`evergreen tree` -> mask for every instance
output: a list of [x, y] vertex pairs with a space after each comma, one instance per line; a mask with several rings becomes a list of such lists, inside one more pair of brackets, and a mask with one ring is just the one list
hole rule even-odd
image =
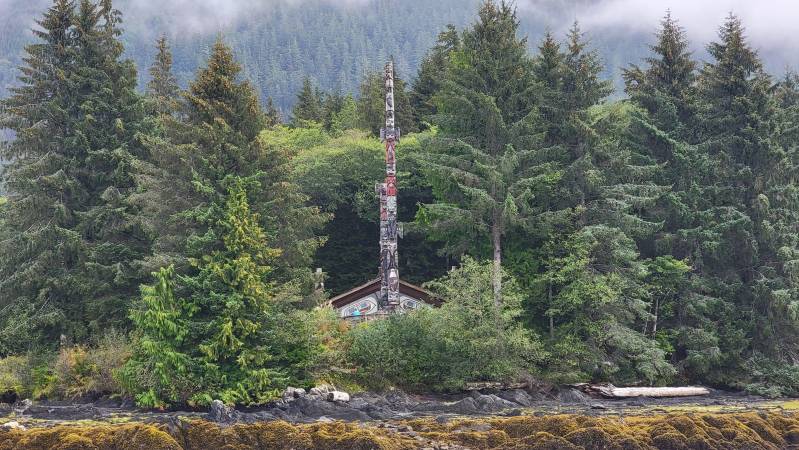
[[214, 398], [219, 398], [228, 403], [260, 403], [275, 395], [277, 372], [267, 366], [270, 359], [270, 330], [265, 327], [275, 322], [269, 318], [269, 301], [273, 294], [269, 277], [271, 270], [269, 263], [279, 255], [279, 251], [267, 247], [266, 235], [259, 224], [259, 217], [250, 208], [242, 179], [233, 178], [224, 209], [212, 204], [207, 209], [205, 219], [213, 233], [221, 238], [222, 246], [197, 262], [198, 274], [181, 278], [189, 293], [191, 304], [198, 306], [194, 325], [205, 332], [192, 342], [199, 345], [200, 359], [205, 369], [204, 382], [212, 391], [202, 402], [207, 404]]
[[108, 0], [101, 0], [97, 5], [85, 0], [80, 5], [75, 21], [77, 55], [77, 68], [73, 86], [85, 95], [79, 107], [82, 113], [75, 127], [76, 138], [73, 144], [85, 148], [84, 165], [79, 171], [79, 177], [90, 193], [84, 208], [80, 213], [80, 230], [88, 251], [85, 266], [88, 275], [91, 297], [86, 303], [84, 323], [89, 323], [91, 331], [98, 331], [111, 324], [122, 324], [129, 305], [145, 275], [139, 266], [139, 261], [149, 254], [151, 241], [139, 216], [139, 210], [130, 201], [130, 195], [136, 191], [135, 170], [136, 160], [146, 156], [138, 134], [147, 131], [144, 103], [136, 90], [137, 79], [136, 70], [131, 60], [120, 60], [125, 49], [119, 40], [121, 16]]
[[150, 79], [147, 85], [147, 96], [153, 101], [156, 114], [174, 114], [178, 108], [179, 88], [177, 80], [172, 71], [173, 60], [172, 53], [165, 35], [162, 35], [157, 41], [156, 46], [157, 52], [155, 60], [149, 69]]
[[[63, 318], [63, 310], [83, 294], [79, 280], [80, 262], [84, 255], [75, 215], [87, 193], [75, 177], [76, 159], [70, 157], [70, 150], [64, 144], [70, 125], [70, 112], [75, 110], [66, 76], [71, 73], [76, 52], [72, 30], [75, 6], [70, 0], [55, 1], [38, 22], [41, 29], [33, 30], [37, 41], [26, 47], [25, 66], [20, 68], [20, 86], [12, 89], [12, 94], [3, 104], [8, 114], [4, 115], [2, 126], [16, 132], [16, 138], [2, 147], [4, 159], [10, 162], [3, 169], [3, 183], [7, 191], [8, 202], [3, 209], [4, 238], [0, 243], [0, 299], [3, 310], [13, 313], [3, 315], [2, 349], [4, 353], [24, 350], [29, 343], [24, 338], [36, 340], [42, 336], [42, 325], [55, 325], [55, 318]], [[39, 325], [20, 336], [8, 330], [17, 330], [15, 322]]]
[[772, 86], [771, 78], [763, 71], [759, 58], [746, 41], [740, 20], [731, 14], [720, 29], [718, 40], [707, 47], [714, 60], [706, 64], [699, 77], [700, 108], [696, 131], [701, 140], [700, 147], [713, 161], [712, 184], [702, 194], [712, 205], [703, 212], [697, 238], [702, 240], [696, 263], [716, 296], [735, 303], [735, 314], [717, 318], [729, 322], [748, 322], [752, 326], [743, 337], [741, 328], [725, 331], [720, 338], [725, 369], [736, 368], [754, 350], [778, 359], [797, 344], [793, 339], [776, 339], [775, 336], [790, 336], [795, 326], [792, 312], [796, 306], [793, 268], [796, 260], [795, 205], [793, 165], [785, 151], [775, 142], [778, 120], [776, 105], [770, 93]]
[[278, 125], [282, 123], [282, 118], [280, 113], [275, 106], [273, 102], [272, 97], [268, 97], [264, 112], [265, 116], [265, 125], [270, 128]]
[[[5, 104], [11, 114], [6, 126], [16, 132], [18, 138], [9, 145], [6, 156], [13, 161], [5, 173], [10, 198], [8, 226], [13, 230], [3, 262], [3, 299], [30, 304], [33, 311], [53, 308], [65, 315], [65, 319], [48, 331], [55, 335], [63, 333], [79, 340], [87, 338], [87, 333], [111, 325], [123, 325], [128, 302], [142, 276], [136, 262], [149, 253], [149, 240], [128, 197], [135, 187], [132, 167], [143, 152], [136, 136], [144, 130], [143, 103], [135, 90], [136, 74], [132, 62], [120, 60], [124, 48], [118, 40], [120, 16], [108, 0], [96, 4], [83, 0], [77, 10], [71, 2], [56, 1], [46, 14], [37, 35], [41, 42], [30, 46], [27, 66], [22, 69], [22, 85]], [[51, 180], [44, 183], [31, 180]]]
[[293, 121], [296, 123], [303, 121], [320, 122], [322, 119], [322, 99], [318, 90], [313, 89], [310, 78], [306, 77], [303, 82], [302, 90], [297, 95], [297, 101], [292, 111]]
[[[694, 121], [697, 110], [695, 63], [691, 58], [685, 33], [668, 12], [661, 23], [656, 44], [650, 47], [653, 55], [645, 59], [646, 67], [633, 66], [624, 73], [629, 97], [639, 108], [632, 110], [626, 140], [632, 151], [649, 158], [662, 168], [654, 172], [653, 181], [672, 187], [657, 203], [646, 208], [646, 214], [663, 223], [663, 227], [647, 240], [639, 241], [646, 256], [653, 257], [652, 273], [654, 288], [652, 330], [660, 329], [660, 339], [667, 339], [673, 351], [671, 358], [689, 377], [696, 367], [705, 372], [718, 362], [719, 336], [714, 327], [708, 325], [714, 319], [708, 315], [713, 311], [724, 310], [724, 300], [708, 295], [710, 283], [704, 276], [696, 259], [702, 240], [690, 237], [702, 223], [710, 206], [704, 193], [706, 189], [713, 189], [706, 183], [711, 177], [713, 165], [708, 155], [695, 145]], [[661, 275], [680, 267], [680, 261], [692, 270], [683, 274], [683, 282], [675, 285]], [[661, 310], [660, 306], [665, 300], [671, 306]]]
[[461, 48], [461, 37], [454, 25], [450, 24], [438, 36], [436, 44], [428, 53], [422, 61], [416, 79], [413, 84], [410, 94], [410, 104], [417, 116], [415, 121], [420, 122], [427, 119], [437, 111], [432, 101], [433, 97], [441, 88], [441, 82], [448, 67], [450, 55]]
[[329, 93], [324, 96], [322, 107], [321, 118], [322, 125], [325, 130], [329, 132], [333, 129], [333, 124], [336, 117], [341, 111], [344, 105], [344, 98], [342, 95]]
[[[380, 129], [385, 127], [385, 88], [384, 73], [380, 71], [366, 75], [361, 84], [359, 97], [357, 101], [357, 108], [361, 128], [369, 131], [376, 136], [380, 134]], [[405, 83], [395, 67], [394, 80], [394, 100], [396, 125], [400, 128], [402, 133], [406, 134], [418, 131], [418, 127], [415, 121], [415, 115]]]
[[468, 249], [474, 249], [474, 243], [486, 237], [493, 254], [494, 273], [493, 284], [495, 304], [501, 305], [501, 268], [504, 237], [514, 225], [529, 224], [536, 212], [531, 200], [540, 190], [547, 191], [548, 181], [538, 162], [542, 152], [539, 135], [536, 131], [538, 116], [533, 106], [534, 84], [531, 61], [526, 52], [526, 40], [517, 38], [518, 22], [513, 8], [505, 3], [486, 2], [480, 9], [478, 22], [463, 34], [463, 50], [457, 54], [440, 91], [434, 99], [439, 109], [434, 121], [441, 127], [440, 136], [431, 143], [431, 152], [423, 157], [423, 166], [431, 178], [438, 203], [424, 206], [418, 219], [430, 225], [435, 236], [449, 239], [448, 250], [456, 254]]
[[[270, 316], [270, 301], [273, 297], [273, 284], [268, 280], [271, 270], [268, 264], [280, 251], [266, 247], [266, 235], [258, 224], [260, 218], [250, 209], [242, 178], [232, 178], [225, 206], [211, 205], [206, 209], [209, 231], [221, 237], [222, 245], [197, 263], [196, 275], [175, 276], [172, 267], [158, 271], [155, 285], [142, 287], [142, 300], [131, 315], [141, 335], [135, 354], [127, 364], [122, 378], [137, 395], [138, 404], [149, 407], [188, 402], [207, 404], [216, 397], [228, 403], [260, 403], [275, 395], [276, 382], [280, 377], [279, 372], [269, 366], [271, 341], [267, 327], [276, 323]], [[175, 296], [175, 285], [186, 293], [186, 297]]]
[[563, 77], [565, 69], [564, 64], [564, 57], [559, 44], [551, 33], [547, 32], [539, 47], [539, 53], [534, 60], [533, 71], [540, 88], [540, 92], [538, 102], [542, 117], [548, 125], [546, 132], [546, 140], [549, 145], [559, 145], [558, 139], [557, 126], [566, 120], [565, 109], [561, 103], [560, 94], [562, 89]]

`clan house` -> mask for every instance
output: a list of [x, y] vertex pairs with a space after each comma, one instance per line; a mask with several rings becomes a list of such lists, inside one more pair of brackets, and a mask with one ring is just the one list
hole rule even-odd
[[390, 62], [386, 65], [384, 77], [386, 92], [385, 102], [386, 106], [385, 112], [386, 126], [381, 131], [381, 139], [385, 142], [386, 154], [386, 173], [385, 182], [376, 184], [376, 191], [380, 199], [380, 261], [378, 278], [333, 298], [330, 302], [331, 306], [337, 310], [343, 319], [365, 319], [437, 304], [437, 300], [428, 292], [422, 288], [401, 280], [399, 274], [397, 246], [398, 240], [396, 164], [396, 145], [399, 141], [400, 131], [395, 125], [394, 112], [394, 89], [393, 66]]

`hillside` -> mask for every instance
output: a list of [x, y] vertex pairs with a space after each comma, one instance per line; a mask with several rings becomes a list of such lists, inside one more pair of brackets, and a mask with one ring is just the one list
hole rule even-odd
[[[262, 97], [272, 96], [284, 115], [289, 111], [305, 76], [311, 77], [314, 83], [326, 90], [354, 92], [364, 73], [380, 68], [388, 57], [394, 56], [399, 75], [407, 78], [415, 73], [421, 59], [433, 43], [438, 32], [449, 22], [461, 27], [473, 22], [478, 0], [352, 0], [341, 2], [322, 0], [282, 0], [266, 2], [264, 6], [236, 6], [247, 2], [169, 2], [165, 5], [149, 0], [124, 0], [114, 3], [123, 13], [125, 31], [122, 37], [128, 55], [135, 60], [140, 70], [140, 82], [146, 81], [146, 70], [155, 54], [154, 41], [163, 32], [173, 41], [176, 76], [183, 87], [192, 78], [198, 66], [207, 58], [210, 47], [219, 32], [231, 43], [240, 60], [245, 63], [245, 75], [256, 84]], [[599, 23], [590, 16], [589, 7], [604, 3], [598, 0], [536, 0], [519, 2], [520, 30], [529, 36], [528, 46], [534, 49], [546, 29], [552, 29], [561, 39], [574, 17], [585, 20], [592, 45], [598, 49], [605, 65], [605, 77], [613, 78], [617, 96], [621, 94], [620, 68], [646, 55], [646, 44], [652, 41], [651, 31], [639, 32]], [[0, 35], [0, 97], [4, 97], [7, 90], [14, 82], [24, 43], [30, 41], [34, 18], [48, 5], [48, 0], [7, 0], [0, 3], [0, 26], [5, 32]], [[767, 67], [776, 73], [796, 63], [795, 52], [773, 52], [763, 56]], [[704, 58], [703, 42], [693, 42], [697, 57]], [[661, 15], [667, 6], [653, 6]], [[706, 27], [710, 29], [720, 23], [720, 19]]]

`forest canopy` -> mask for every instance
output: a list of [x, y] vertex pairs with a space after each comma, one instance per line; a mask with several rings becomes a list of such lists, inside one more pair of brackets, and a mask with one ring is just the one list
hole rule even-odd
[[[0, 151], [5, 196], [0, 203], [0, 394], [40, 398], [84, 398], [121, 393], [143, 406], [206, 405], [216, 398], [231, 404], [262, 404], [286, 387], [326, 381], [361, 388], [399, 387], [419, 391], [452, 391], [474, 381], [511, 381], [534, 378], [551, 383], [603, 381], [629, 385], [696, 383], [772, 396], [799, 395], [799, 229], [796, 131], [799, 127], [799, 75], [767, 73], [739, 18], [731, 14], [720, 24], [706, 63], [696, 60], [678, 18], [666, 13], [650, 44], [649, 56], [623, 69], [624, 95], [615, 95], [601, 58], [577, 22], [564, 35], [546, 34], [538, 43], [527, 42], [512, 4], [486, 0], [469, 27], [444, 26], [415, 73], [397, 72], [395, 106], [403, 136], [398, 148], [399, 215], [404, 231], [399, 247], [401, 277], [425, 286], [446, 301], [443, 305], [362, 324], [341, 322], [326, 300], [377, 276], [379, 209], [373, 184], [386, 174], [379, 132], [384, 104], [381, 74], [365, 73], [355, 95], [324, 90], [308, 77], [298, 83], [290, 115], [283, 99], [262, 98], [261, 91], [287, 83], [281, 76], [250, 77], [248, 54], [235, 54], [222, 35], [184, 90], [175, 72], [170, 40], [165, 35], [153, 42], [151, 66], [138, 67], [124, 55], [122, 15], [109, 0], [56, 0], [42, 13], [13, 88], [2, 102], [0, 125], [11, 136]], [[152, 80], [142, 92], [136, 86], [141, 70]], [[326, 77], [343, 76], [335, 66]]]

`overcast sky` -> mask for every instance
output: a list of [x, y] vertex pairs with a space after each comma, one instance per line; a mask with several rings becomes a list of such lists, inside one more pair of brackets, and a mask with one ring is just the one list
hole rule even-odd
[[[715, 38], [718, 27], [727, 15], [731, 12], [741, 17], [751, 40], [757, 47], [780, 48], [799, 48], [799, 34], [797, 28], [799, 21], [799, 0], [599, 0], [594, 6], [580, 10], [576, 7], [573, 13], [587, 29], [610, 27], [638, 32], [651, 32], [669, 8], [672, 13], [686, 29], [692, 41], [707, 42]], [[538, 3], [536, 0], [520, 0], [519, 6], [528, 9]]]
[[[742, 18], [749, 40], [763, 55], [768, 57], [771, 66], [786, 65], [796, 66], [799, 61], [799, 0], [516, 0], [522, 22], [545, 24], [561, 35], [576, 18], [590, 35], [607, 35], [651, 43], [651, 38], [666, 10], [670, 9], [686, 30], [693, 48], [700, 51], [709, 42], [715, 39], [718, 28], [728, 14], [733, 12]], [[148, 24], [148, 18], [161, 17], [172, 33], [216, 33], [233, 24], [240, 18], [259, 10], [269, 11], [281, 4], [300, 5], [304, 2], [323, 2], [352, 9], [352, 14], [357, 14], [359, 8], [374, 8], [378, 0], [116, 0], [115, 5], [122, 9], [129, 24]], [[0, 17], [11, 11], [18, 14], [28, 9], [31, 23], [51, 0], [0, 0]], [[464, 4], [473, 5], [475, 0], [464, 0]], [[405, 0], [392, 0], [400, 3]], [[25, 19], [18, 17], [10, 20]]]

